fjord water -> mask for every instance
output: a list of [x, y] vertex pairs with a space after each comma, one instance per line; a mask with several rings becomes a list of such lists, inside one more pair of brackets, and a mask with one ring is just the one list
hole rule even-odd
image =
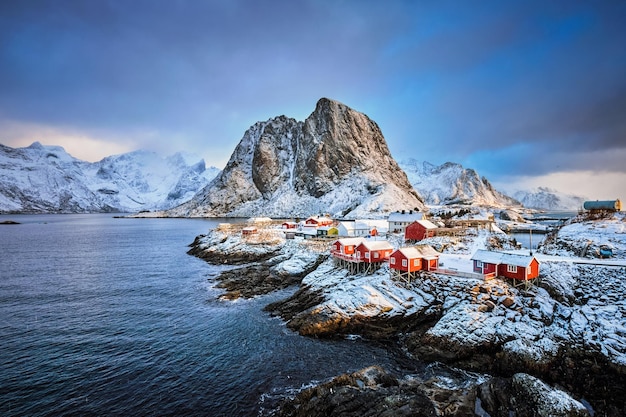
[[248, 300], [220, 301], [211, 280], [220, 269], [186, 254], [187, 246], [198, 235], [217, 225], [217, 220], [165, 219], [117, 219], [108, 215], [46, 215], [0, 216], [0, 220], [15, 220], [22, 224], [0, 226], [0, 416], [116, 415], [163, 415], [244, 416], [255, 415], [272, 404], [272, 399], [310, 382], [375, 364], [393, 368], [397, 366], [391, 353], [382, 347], [359, 340], [319, 340], [302, 337], [288, 330], [282, 322], [262, 311], [263, 306], [289, 294], [284, 292]]

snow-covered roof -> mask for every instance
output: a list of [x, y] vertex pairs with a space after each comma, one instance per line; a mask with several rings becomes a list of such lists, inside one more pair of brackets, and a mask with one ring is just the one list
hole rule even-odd
[[362, 245], [368, 250], [382, 250], [393, 249], [392, 245], [389, 242], [385, 241], [379, 241], [363, 240]]
[[517, 266], [527, 267], [531, 262], [534, 256], [518, 254], [513, 254], [502, 252], [491, 251], [479, 249], [474, 254], [470, 260], [477, 260], [485, 263], [494, 264], [516, 265]]
[[370, 228], [366, 223], [359, 221], [343, 221], [338, 224], [345, 228], [345, 230], [349, 231], [360, 230], [368, 230], [368, 232]]
[[306, 221], [312, 220], [319, 223], [320, 222], [331, 222], [333, 221], [331, 218], [323, 216], [312, 216], [308, 218], [307, 217]]
[[417, 220], [416, 222], [424, 227], [424, 228], [429, 229], [434, 229], [438, 228], [438, 226], [428, 220], [422, 219], [424, 220]]
[[411, 212], [410, 211], [405, 213], [399, 212], [394, 212], [389, 214], [388, 221], [391, 222], [412, 222], [423, 219], [424, 213], [415, 211]]
[[337, 242], [342, 246], [346, 246], [357, 245], [363, 242], [365, 239], [360, 237], [356, 237], [354, 238], [345, 238], [339, 239], [335, 242]]
[[407, 259], [413, 259], [417, 258], [432, 259], [438, 258], [440, 254], [429, 245], [415, 245], [417, 246], [405, 247], [398, 249]]

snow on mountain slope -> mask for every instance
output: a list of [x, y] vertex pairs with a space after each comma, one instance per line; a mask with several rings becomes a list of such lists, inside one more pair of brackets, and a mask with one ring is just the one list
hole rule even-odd
[[471, 204], [485, 206], [500, 207], [521, 206], [518, 201], [495, 190], [486, 178], [481, 178], [475, 170], [465, 168], [458, 163], [447, 162], [439, 166], [434, 165], [428, 162], [420, 162], [414, 159], [409, 159], [398, 164], [405, 171], [413, 187], [424, 197], [427, 204], [433, 205]]
[[540, 187], [536, 189], [525, 191], [518, 191], [513, 194], [513, 197], [521, 202], [525, 207], [543, 210], [555, 211], [559, 210], [574, 211], [580, 209], [587, 198], [580, 196], [570, 195], [562, 193], [556, 190], [545, 187]]
[[379, 127], [368, 117], [336, 101], [323, 98], [318, 101], [315, 111], [303, 122], [283, 116], [276, 117], [264, 122], [258, 122], [246, 131], [224, 170], [206, 187], [187, 203], [168, 211], [163, 215], [186, 217], [221, 216], [262, 216], [281, 217], [304, 216], [317, 213], [328, 213], [337, 217], [376, 217], [400, 209], [424, 209], [423, 202], [391, 155]]
[[208, 183], [220, 171], [215, 168], [206, 169], [203, 160], [194, 158], [179, 153], [163, 159], [154, 153], [142, 151], [108, 157], [98, 162], [92, 163], [79, 160], [68, 154], [63, 148], [56, 146], [45, 146], [35, 141], [31, 146], [23, 148], [11, 148], [0, 144], [0, 212], [52, 213], [107, 212], [121, 212], [156, 209], [167, 209], [190, 199], [196, 191]]

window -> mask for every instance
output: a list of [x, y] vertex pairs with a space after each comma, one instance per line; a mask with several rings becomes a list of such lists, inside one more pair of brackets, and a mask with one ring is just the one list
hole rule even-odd
[[407, 266], [407, 259], [403, 259], [402, 262], [402, 266], [405, 267]]
[[507, 265], [507, 272], [513, 273], [517, 273], [517, 266], [515, 265]]
[[378, 252], [374, 252], [374, 258], [378, 259], [379, 257], [379, 253]]
[[418, 259], [414, 259], [414, 263], [413, 263], [415, 267], [419, 266], [419, 261]]
[[366, 259], [370, 259], [370, 254], [369, 252], [365, 252], [365, 257]]
[[390, 263], [391, 265], [395, 265], [395, 263], [396, 259], [392, 257], [391, 259], [390, 257]]
[[483, 262], [479, 260], [474, 261], [476, 262], [476, 267], [478, 268], [482, 268], [483, 266]]

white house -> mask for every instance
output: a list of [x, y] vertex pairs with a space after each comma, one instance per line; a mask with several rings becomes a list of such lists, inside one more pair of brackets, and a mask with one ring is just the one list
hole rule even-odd
[[387, 221], [383, 220], [371, 220], [341, 221], [337, 227], [339, 236], [358, 237], [362, 237], [372, 235], [379, 235], [387, 233]]
[[404, 233], [406, 226], [416, 221], [424, 219], [424, 213], [422, 212], [411, 210], [404, 210], [396, 212], [390, 213], [388, 219], [388, 231], [392, 233]]

